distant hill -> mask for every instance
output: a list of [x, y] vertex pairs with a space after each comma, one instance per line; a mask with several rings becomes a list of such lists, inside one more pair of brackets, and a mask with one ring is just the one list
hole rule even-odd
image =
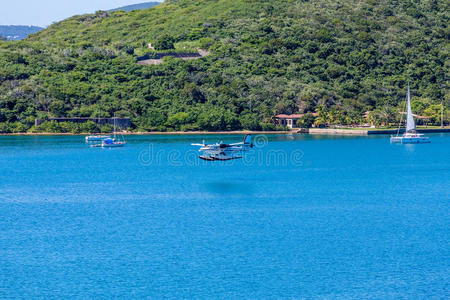
[[111, 11], [120, 11], [118, 10], [131, 11], [136, 10], [147, 9], [159, 4], [161, 3], [159, 2], [144, 2], [146, 3], [142, 3], [131, 5], [125, 6], [114, 9], [108, 10]]
[[[17, 43], [0, 42], [0, 131], [18, 132], [30, 129], [36, 117], [109, 117], [115, 114], [131, 117], [132, 127], [138, 131], [163, 130], [202, 130], [273, 129], [272, 118], [278, 114], [317, 112], [316, 126], [365, 123], [364, 115], [366, 111], [376, 112], [368, 116], [374, 124], [395, 123], [403, 106], [408, 80], [411, 85], [413, 112], [439, 120], [441, 98], [447, 108], [450, 97], [448, 74], [449, 51], [448, 34], [450, 1], [328, 0], [302, 1], [294, 0], [167, 0], [151, 9], [109, 12], [99, 11], [94, 14], [78, 15], [57, 23]], [[158, 51], [179, 52], [199, 48], [209, 52], [208, 56], [195, 60], [185, 60], [168, 56], [159, 65], [137, 65], [137, 57], [147, 55], [153, 59], [157, 54], [149, 46], [150, 42]], [[69, 130], [48, 127], [42, 130]]]
[[6, 37], [9, 40], [21, 40], [25, 38], [30, 34], [35, 33], [40, 31], [45, 28], [34, 26], [24, 26], [18, 25], [20, 26], [12, 25], [0, 25], [0, 36]]

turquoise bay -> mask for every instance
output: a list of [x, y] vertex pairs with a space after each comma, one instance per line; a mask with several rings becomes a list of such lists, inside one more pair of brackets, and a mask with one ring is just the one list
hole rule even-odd
[[[0, 136], [0, 297], [66, 297], [89, 298], [97, 297], [210, 298], [442, 298], [449, 294], [450, 260], [449, 254], [450, 134], [431, 134], [432, 144], [406, 145], [390, 145], [388, 136], [350, 137], [284, 135], [254, 136], [258, 146], [243, 160], [210, 163], [197, 160], [196, 148], [190, 145], [206, 138], [199, 135], [151, 136], [130, 136], [126, 147], [118, 149], [92, 149], [85, 144], [83, 136]], [[206, 136], [207, 142], [238, 142], [244, 137], [240, 135]]]

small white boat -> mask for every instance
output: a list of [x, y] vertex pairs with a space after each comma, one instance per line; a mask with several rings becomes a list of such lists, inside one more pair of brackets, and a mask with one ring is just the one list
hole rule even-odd
[[88, 142], [100, 141], [104, 140], [108, 138], [111, 138], [111, 136], [101, 135], [90, 135], [85, 137], [85, 141]]
[[117, 140], [116, 135], [116, 119], [114, 115], [114, 136], [113, 138], [109, 137], [107, 137], [104, 139], [102, 139], [100, 144], [91, 145], [91, 147], [114, 148], [112, 147], [123, 147], [126, 143], [122, 134], [122, 140]]
[[403, 135], [399, 136], [398, 132], [396, 136], [391, 136], [390, 141], [392, 143], [410, 144], [425, 143], [431, 143], [430, 139], [422, 134], [416, 132], [416, 127], [411, 108], [410, 99], [410, 88], [408, 82], [407, 103], [407, 110], [406, 129]]

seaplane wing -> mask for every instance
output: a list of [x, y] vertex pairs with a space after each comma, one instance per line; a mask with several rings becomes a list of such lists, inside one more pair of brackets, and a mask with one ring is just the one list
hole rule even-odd
[[197, 143], [190, 144], [193, 146], [202, 146], [202, 147], [206, 146], [205, 141], [204, 139], [202, 143], [203, 144]]
[[228, 145], [231, 146], [244, 146], [253, 147], [252, 141], [251, 139], [251, 135], [249, 134], [247, 134], [244, 139], [243, 142], [236, 143], [230, 144]]
[[241, 146], [231, 146], [231, 144], [229, 148], [228, 146], [226, 149], [226, 151], [245, 151], [249, 149], [244, 148]]

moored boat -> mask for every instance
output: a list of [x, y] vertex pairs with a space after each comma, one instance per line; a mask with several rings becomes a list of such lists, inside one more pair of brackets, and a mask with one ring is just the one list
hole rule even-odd
[[400, 136], [392, 136], [391, 138], [391, 142], [394, 143], [410, 144], [417, 143], [431, 143], [430, 139], [423, 134], [407, 132]]
[[127, 142], [121, 141], [116, 141], [115, 139], [111, 138], [107, 138], [101, 141], [103, 142], [100, 144], [93, 145], [90, 147], [123, 147], [126, 143]]
[[126, 142], [122, 134], [122, 139], [120, 140], [117, 139], [116, 134], [116, 118], [114, 114], [114, 130], [113, 132], [114, 136], [113, 138], [109, 137], [102, 139], [100, 144], [91, 145], [91, 147], [114, 148], [112, 147], [123, 147], [126, 143]]
[[430, 139], [422, 134], [416, 132], [416, 127], [412, 112], [410, 100], [410, 88], [408, 82], [407, 101], [407, 113], [406, 126], [405, 133], [400, 136], [398, 131], [397, 136], [391, 136], [390, 141], [392, 143], [410, 144], [425, 143], [431, 143]]
[[85, 137], [85, 141], [88, 142], [101, 141], [106, 139], [111, 138], [111, 136], [101, 135], [90, 135]]

